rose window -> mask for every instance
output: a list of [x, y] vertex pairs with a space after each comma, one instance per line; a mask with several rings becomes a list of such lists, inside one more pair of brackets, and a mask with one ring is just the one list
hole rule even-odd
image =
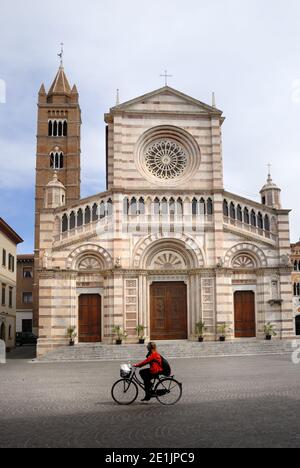
[[145, 163], [148, 171], [157, 178], [168, 180], [174, 179], [181, 176], [183, 174], [187, 167], [188, 158], [184, 148], [174, 141], [165, 139], [156, 142], [147, 148], [145, 158]]

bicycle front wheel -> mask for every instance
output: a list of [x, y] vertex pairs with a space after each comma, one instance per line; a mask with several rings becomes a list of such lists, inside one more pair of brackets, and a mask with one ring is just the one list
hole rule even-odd
[[117, 404], [122, 405], [129, 405], [135, 402], [138, 396], [138, 390], [137, 385], [133, 382], [129, 380], [125, 379], [120, 379], [122, 380], [117, 381], [112, 388], [111, 394], [113, 399]]
[[167, 379], [160, 380], [157, 385], [155, 389], [155, 395], [160, 404], [165, 405], [174, 405], [179, 402], [182, 396], [182, 384], [175, 380], [171, 378], [165, 378]]

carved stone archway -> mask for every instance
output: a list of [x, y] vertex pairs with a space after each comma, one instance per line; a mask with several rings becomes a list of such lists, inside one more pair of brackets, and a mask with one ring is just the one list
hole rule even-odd
[[95, 244], [85, 244], [73, 251], [68, 257], [66, 265], [67, 269], [84, 269], [82, 270], [88, 269], [88, 265], [96, 267], [96, 262], [98, 262], [100, 269], [108, 269], [112, 268], [113, 262], [111, 257], [109, 253], [103, 248]]
[[237, 244], [227, 251], [225, 255], [224, 262], [224, 266], [228, 268], [237, 267], [237, 264], [235, 267], [235, 262], [243, 253], [250, 260], [255, 261], [256, 265], [255, 266], [253, 262], [254, 267], [267, 267], [268, 265], [267, 259], [265, 254], [260, 248], [253, 244], [247, 243], [241, 243]]
[[167, 263], [171, 268], [169, 269], [195, 269], [205, 267], [204, 253], [195, 240], [183, 234], [175, 234], [174, 237], [167, 238], [161, 235], [155, 234], [143, 239], [138, 243], [133, 252], [133, 264], [134, 268], [147, 269], [155, 269], [155, 262], [161, 265], [162, 268], [157, 269], [167, 269]]

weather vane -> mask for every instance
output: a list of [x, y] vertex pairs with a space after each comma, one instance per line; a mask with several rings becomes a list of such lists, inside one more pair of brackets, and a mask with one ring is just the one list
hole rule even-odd
[[64, 43], [61, 43], [61, 51], [58, 55], [59, 58], [60, 56], [60, 60], [61, 66], [63, 66], [63, 62], [64, 48]]
[[167, 70], [165, 70], [165, 73], [159, 76], [166, 78], [165, 79], [165, 86], [168, 86], [168, 78], [172, 78], [173, 76], [174, 75], [169, 75]]

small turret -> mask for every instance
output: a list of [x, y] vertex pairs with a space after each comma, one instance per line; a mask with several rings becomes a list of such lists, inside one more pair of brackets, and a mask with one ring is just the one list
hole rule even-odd
[[52, 209], [60, 207], [65, 206], [66, 200], [66, 189], [64, 185], [58, 180], [58, 176], [56, 171], [55, 171], [53, 176], [53, 180], [48, 183], [45, 189], [45, 208], [52, 208]]
[[270, 171], [269, 169], [268, 180], [267, 178], [267, 183], [265, 184], [260, 192], [262, 200], [262, 204], [275, 209], [281, 209], [281, 189], [273, 182]]

